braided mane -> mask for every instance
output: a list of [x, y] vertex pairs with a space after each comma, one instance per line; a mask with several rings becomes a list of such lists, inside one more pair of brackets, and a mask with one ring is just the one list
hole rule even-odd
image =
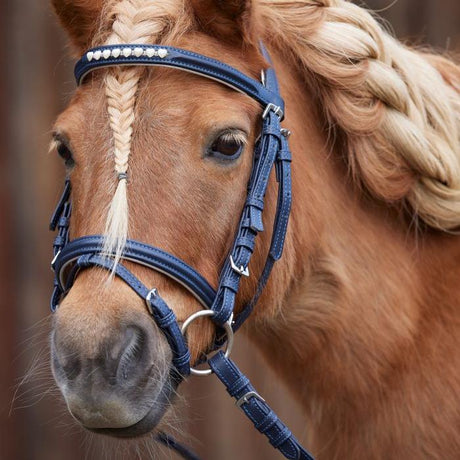
[[[323, 108], [326, 121], [341, 141], [354, 178], [377, 198], [390, 202], [408, 203], [417, 215], [433, 228], [450, 231], [460, 225], [460, 68], [445, 58], [407, 48], [389, 35], [368, 11], [345, 0], [259, 0], [254, 2], [259, 30], [267, 30], [266, 41], [284, 50], [289, 49], [292, 56], [315, 87], [319, 106]], [[127, 174], [135, 112], [136, 93], [143, 70], [137, 66], [111, 69], [105, 79], [109, 118], [112, 131], [115, 168], [118, 184], [107, 218], [105, 251], [116, 253], [119, 259], [128, 234]], [[106, 6], [107, 20], [112, 21], [106, 44], [173, 42], [174, 37], [190, 28], [193, 20], [184, 0], [110, 0]]]
[[386, 32], [369, 11], [344, 0], [314, 0], [282, 1], [260, 0], [262, 21], [275, 36], [275, 42], [285, 50], [290, 49], [295, 59], [313, 82], [318, 95], [318, 105], [322, 107], [330, 128], [334, 128], [344, 144], [346, 156], [356, 182], [365, 186], [374, 196], [389, 202], [408, 202], [417, 215], [432, 227], [443, 230], [454, 229], [460, 225], [460, 67], [442, 57], [410, 49], [398, 42]]
[[[113, 147], [116, 176], [118, 180], [116, 191], [109, 208], [105, 231], [106, 237], [103, 253], [116, 253], [115, 265], [119, 260], [127, 239], [128, 231], [128, 200], [127, 196], [128, 164], [131, 149], [136, 97], [140, 78], [143, 72], [142, 68], [133, 66], [113, 69], [108, 72], [105, 78], [105, 84], [110, 125], [113, 133]], [[112, 8], [107, 9], [109, 18], [114, 18], [110, 35], [106, 41], [107, 46], [127, 43], [132, 44], [142, 44], [155, 43], [164, 32], [173, 24], [180, 25], [179, 19], [183, 14], [183, 5], [181, 1], [168, 0], [159, 2], [154, 2], [147, 0], [121, 0], [113, 4]]]

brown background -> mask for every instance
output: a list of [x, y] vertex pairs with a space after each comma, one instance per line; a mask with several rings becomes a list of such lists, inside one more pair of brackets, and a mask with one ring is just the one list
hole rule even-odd
[[[125, 443], [114, 444], [111, 440], [101, 442], [79, 429], [66, 412], [51, 379], [48, 363], [47, 336], [49, 329], [48, 299], [51, 283], [51, 274], [49, 267], [51, 236], [46, 230], [48, 218], [59, 192], [63, 176], [62, 166], [54, 156], [47, 155], [51, 124], [75, 86], [71, 74], [72, 64], [66, 57], [66, 39], [57, 26], [46, 1], [28, 0], [0, 0], [0, 191], [0, 460], [62, 460], [120, 458], [126, 459], [137, 458], [136, 450]], [[273, 459], [280, 458], [249, 425], [213, 378], [189, 380], [182, 390], [186, 404], [180, 414], [180, 428], [205, 459]], [[382, 11], [383, 16], [390, 21], [397, 35], [419, 43], [427, 43], [441, 50], [460, 49], [460, 2], [456, 0], [401, 0], [392, 6], [390, 0], [368, 0], [369, 6]], [[235, 359], [301, 440], [305, 440], [307, 426], [276, 377], [268, 372], [245, 339], [240, 336]], [[150, 458], [148, 447], [139, 458]], [[175, 458], [169, 453], [163, 453], [159, 458]], [[115, 444], [117, 455], [111, 450]]]

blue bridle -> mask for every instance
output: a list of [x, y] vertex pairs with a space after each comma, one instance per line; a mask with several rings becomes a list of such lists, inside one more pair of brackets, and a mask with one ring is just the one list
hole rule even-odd
[[[54, 255], [52, 266], [55, 273], [54, 290], [51, 300], [51, 310], [55, 312], [60, 301], [71, 288], [81, 269], [97, 266], [112, 271], [132, 288], [146, 303], [148, 311], [164, 334], [173, 352], [172, 378], [179, 382], [191, 373], [200, 374], [215, 373], [258, 430], [266, 435], [273, 446], [281, 451], [286, 458], [308, 460], [313, 458], [298, 442], [292, 434], [257, 393], [248, 380], [228, 357], [234, 334], [251, 313], [268, 280], [274, 264], [282, 255], [291, 206], [291, 155], [288, 144], [289, 131], [280, 127], [284, 114], [284, 102], [280, 95], [275, 71], [271, 67], [262, 72], [262, 83], [250, 78], [232, 67], [211, 58], [185, 50], [166, 46], [125, 44], [117, 46], [103, 46], [89, 50], [75, 66], [76, 83], [81, 84], [87, 74], [98, 68], [123, 65], [162, 66], [177, 68], [207, 77], [245, 94], [259, 102], [263, 109], [261, 135], [255, 146], [252, 172], [248, 183], [246, 200], [232, 247], [221, 269], [217, 290], [213, 289], [204, 277], [180, 259], [158, 248], [132, 240], [127, 241], [122, 258], [148, 267], [172, 278], [189, 290], [205, 308], [187, 319], [181, 329], [173, 312], [155, 289], [149, 289], [120, 262], [114, 269], [114, 259], [101, 253], [105, 236], [95, 235], [69, 240], [69, 228], [71, 212], [71, 179], [66, 179], [64, 191], [51, 220], [50, 229], [59, 231], [53, 245]], [[257, 234], [263, 231], [262, 215], [266, 190], [273, 167], [278, 185], [278, 199], [269, 253], [252, 299], [237, 315], [234, 309], [241, 278], [249, 275], [249, 265], [254, 249]], [[210, 367], [208, 371], [198, 370], [190, 367], [190, 354], [184, 334], [187, 327], [195, 318], [207, 315], [224, 333], [215, 338], [214, 351], [227, 344], [226, 352], [219, 351], [207, 361]], [[193, 454], [180, 451], [174, 440], [163, 434], [159, 439], [178, 451], [186, 458], [196, 458]], [[263, 56], [270, 62], [268, 53], [262, 45]]]

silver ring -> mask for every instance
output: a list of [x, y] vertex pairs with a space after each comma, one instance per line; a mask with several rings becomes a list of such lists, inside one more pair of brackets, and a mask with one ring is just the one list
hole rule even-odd
[[[226, 344], [226, 348], [224, 353], [226, 358], [230, 355], [233, 346], [234, 336], [232, 327], [233, 313], [227, 322], [223, 325], [227, 338]], [[184, 336], [187, 329], [193, 321], [201, 317], [211, 316], [215, 316], [215, 311], [211, 310], [202, 310], [193, 314], [184, 322], [182, 326], [181, 331]], [[191, 374], [199, 376], [206, 376], [212, 374], [213, 371], [210, 369], [201, 370], [190, 367]]]

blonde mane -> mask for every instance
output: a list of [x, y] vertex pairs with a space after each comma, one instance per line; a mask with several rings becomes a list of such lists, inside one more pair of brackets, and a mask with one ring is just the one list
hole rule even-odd
[[[258, 30], [266, 30], [271, 44], [290, 52], [314, 88], [319, 106], [323, 109], [328, 128], [333, 128], [344, 146], [347, 159], [356, 182], [365, 186], [375, 197], [390, 202], [408, 203], [417, 216], [436, 229], [451, 230], [460, 225], [460, 68], [445, 58], [409, 49], [391, 37], [368, 11], [345, 0], [309, 0], [287, 1], [258, 0], [254, 6]], [[137, 89], [143, 70], [135, 66], [111, 69], [105, 79], [108, 110], [113, 137], [114, 167], [118, 184], [107, 216], [105, 253], [115, 253], [118, 262], [128, 234], [128, 161], [130, 156]], [[142, 44], [158, 42], [184, 32], [193, 21], [184, 1], [114, 0], [107, 5], [106, 21], [112, 21], [105, 44]]]
[[314, 86], [329, 127], [335, 129], [345, 147], [346, 155], [354, 178], [375, 196], [388, 202], [408, 202], [414, 212], [429, 225], [439, 230], [452, 230], [460, 225], [460, 68], [442, 57], [412, 50], [397, 41], [386, 32], [369, 11], [344, 0], [315, 0], [281, 1], [260, 0], [260, 15], [276, 44], [284, 50], [289, 49]]
[[[128, 234], [129, 212], [127, 192], [127, 184], [129, 180], [128, 165], [131, 148], [136, 98], [139, 83], [143, 70], [139, 67], [121, 67], [115, 68], [108, 72], [105, 78], [105, 84], [110, 125], [113, 135], [113, 150], [117, 187], [108, 212], [105, 233], [106, 237], [103, 252], [107, 254], [115, 253], [115, 266], [120, 259]], [[184, 6], [182, 1], [171, 1], [152, 2], [148, 0], [121, 0], [106, 9], [109, 18], [113, 18], [110, 35], [106, 41], [105, 45], [140, 44], [154, 43], [172, 24], [180, 22], [179, 18], [183, 15]]]

